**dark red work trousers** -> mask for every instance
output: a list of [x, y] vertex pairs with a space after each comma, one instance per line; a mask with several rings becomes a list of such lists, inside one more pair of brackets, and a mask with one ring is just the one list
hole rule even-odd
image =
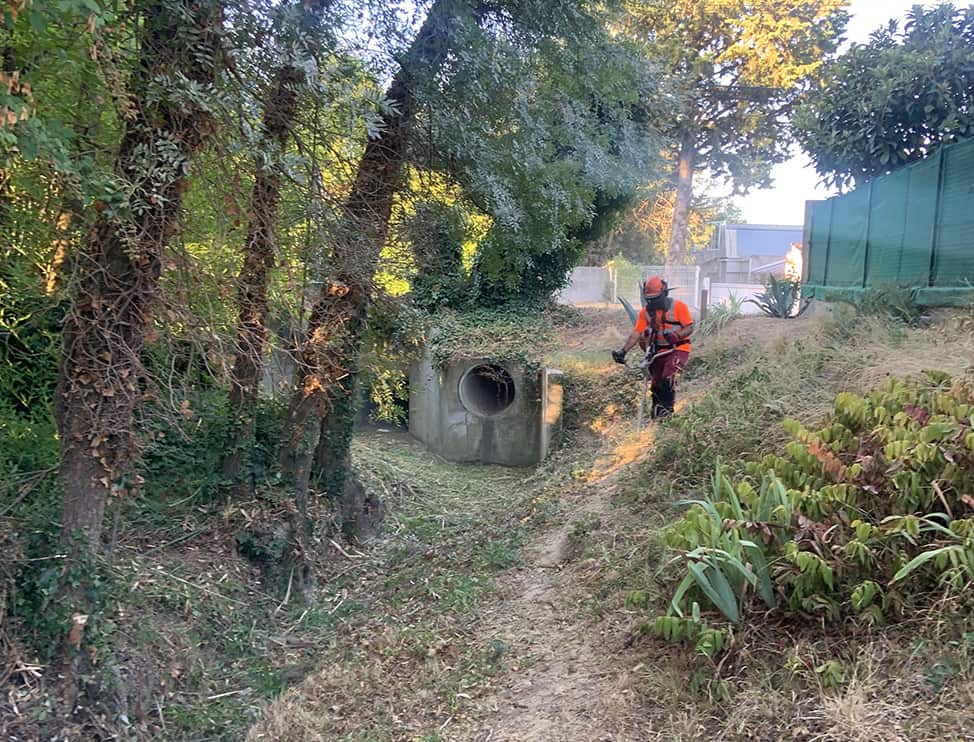
[[662, 418], [672, 414], [675, 408], [676, 394], [676, 379], [685, 367], [689, 357], [689, 351], [681, 350], [671, 350], [657, 355], [650, 366], [650, 372], [652, 384], [652, 409], [651, 413], [653, 418]]

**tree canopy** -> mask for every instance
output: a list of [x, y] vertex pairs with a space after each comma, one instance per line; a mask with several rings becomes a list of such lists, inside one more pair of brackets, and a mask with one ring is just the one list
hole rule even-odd
[[962, 10], [949, 2], [932, 7], [913, 6], [901, 28], [895, 20], [872, 34], [868, 43], [855, 45], [823, 69], [820, 84], [806, 93], [795, 117], [795, 133], [823, 179], [832, 186], [847, 187], [923, 158], [942, 145], [974, 136], [974, 5]]
[[639, 43], [665, 77], [666, 94], [673, 104], [671, 116], [659, 118], [659, 126], [668, 140], [676, 193], [669, 252], [677, 260], [684, 254], [694, 172], [702, 170], [730, 179], [737, 191], [769, 183], [770, 166], [787, 158], [789, 141], [788, 112], [801, 92], [807, 89], [826, 57], [834, 51], [846, 20], [845, 0], [804, 0], [784, 6], [776, 0], [631, 0], [621, 23], [624, 33]]

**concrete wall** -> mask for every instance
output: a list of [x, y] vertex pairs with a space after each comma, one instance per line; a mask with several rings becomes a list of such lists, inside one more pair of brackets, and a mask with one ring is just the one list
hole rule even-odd
[[[435, 368], [428, 353], [410, 369], [409, 431], [412, 435], [427, 445], [430, 450], [450, 461], [491, 463], [512, 466], [531, 466], [545, 459], [560, 426], [562, 389], [554, 369], [529, 374], [520, 364], [498, 363], [487, 357], [468, 360], [442, 368]], [[461, 384], [468, 372], [484, 364], [501, 366], [513, 380], [514, 396], [508, 407], [493, 414], [480, 414], [471, 409], [470, 400], [465, 404], [461, 394]]]
[[558, 294], [556, 298], [557, 302], [563, 304], [574, 304], [610, 302], [612, 298], [609, 293], [609, 283], [610, 277], [608, 269], [597, 267], [578, 267], [572, 271], [569, 285]]
[[696, 265], [673, 265], [669, 266], [653, 265], [639, 265], [625, 271], [617, 271], [618, 295], [625, 298], [634, 306], [639, 307], [642, 302], [641, 287], [643, 281], [653, 275], [661, 275], [670, 285], [670, 296], [685, 302], [695, 316], [699, 309], [701, 269]]
[[[729, 303], [730, 294], [734, 295], [738, 301], [754, 298], [765, 290], [765, 286], [758, 284], [726, 283], [711, 282], [710, 287], [710, 292], [708, 304], [712, 306]], [[745, 303], [740, 308], [741, 314], [750, 315], [761, 314], [761, 310], [753, 304]]]

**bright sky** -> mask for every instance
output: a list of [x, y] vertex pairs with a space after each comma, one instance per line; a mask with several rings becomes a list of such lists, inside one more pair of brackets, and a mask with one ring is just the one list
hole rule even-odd
[[[818, 185], [818, 176], [805, 154], [796, 148], [795, 156], [790, 160], [775, 167], [772, 171], [775, 186], [770, 189], [752, 191], [747, 195], [736, 199], [748, 223], [784, 224], [802, 224], [804, 220], [804, 204], [805, 200], [826, 198], [835, 192]], [[903, 19], [910, 8], [915, 4], [931, 4], [920, 0], [852, 0], [849, 4], [850, 20], [845, 34], [849, 42], [865, 42], [871, 32], [886, 24], [890, 18]]]

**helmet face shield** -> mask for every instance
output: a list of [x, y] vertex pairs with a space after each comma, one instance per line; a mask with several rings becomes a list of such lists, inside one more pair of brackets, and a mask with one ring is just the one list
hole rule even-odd
[[643, 294], [644, 304], [651, 309], [661, 309], [665, 303], [667, 291], [667, 283], [659, 276], [653, 276], [644, 283], [643, 290]]

